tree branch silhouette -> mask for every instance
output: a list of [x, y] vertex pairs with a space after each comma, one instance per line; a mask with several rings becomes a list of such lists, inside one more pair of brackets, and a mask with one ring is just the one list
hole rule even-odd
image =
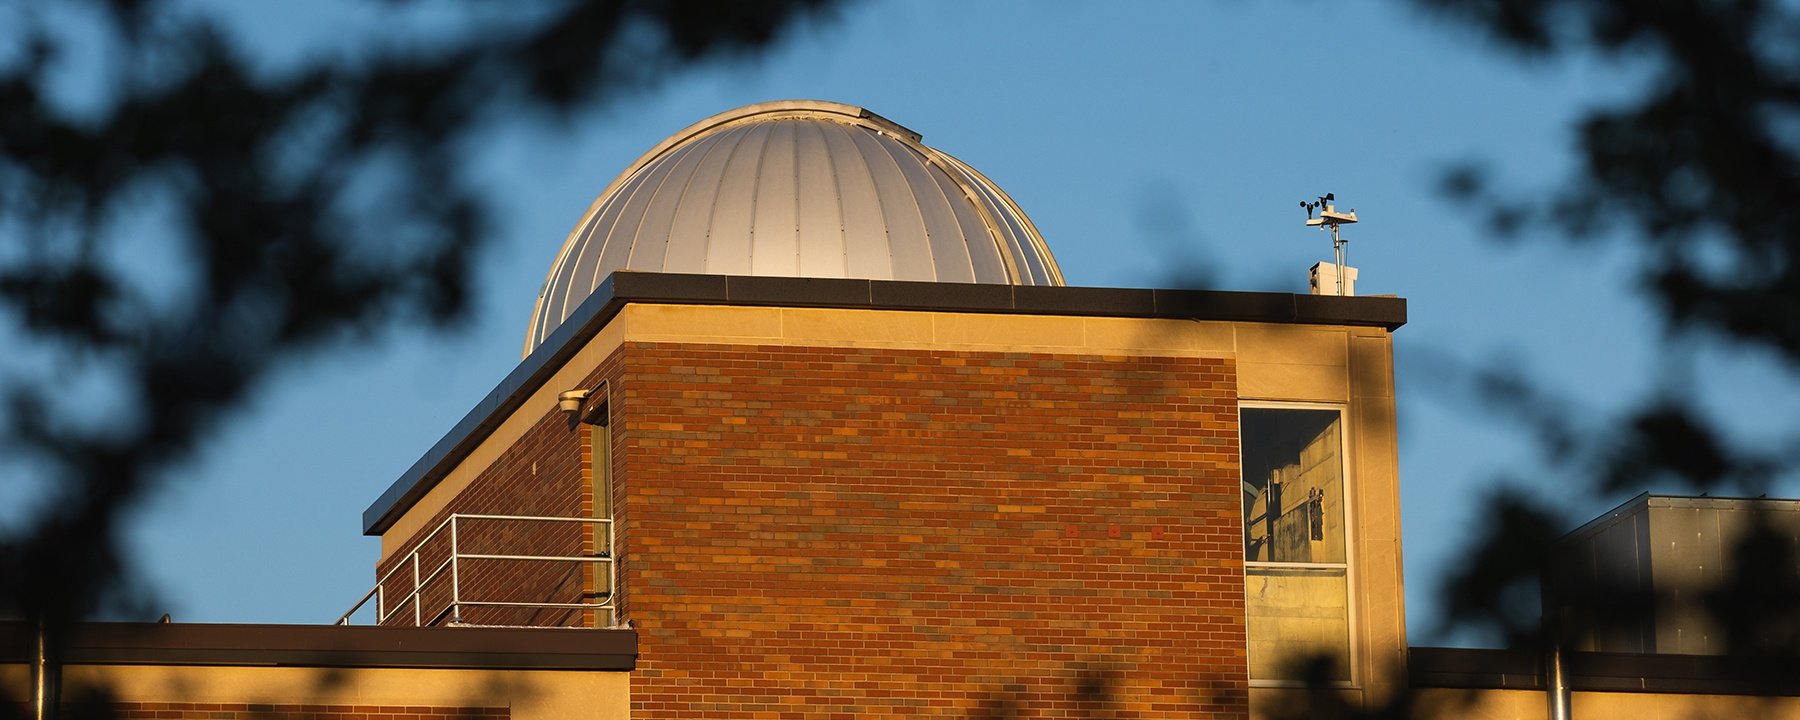
[[[828, 19], [837, 0], [612, 0], [559, 4], [500, 21], [470, 4], [468, 27], [448, 37], [416, 38], [380, 34], [349, 54], [316, 56], [273, 71], [257, 67], [247, 43], [205, 10], [157, 0], [93, 0], [77, 7], [99, 18], [90, 38], [65, 29], [71, 4], [7, 3], [6, 43], [21, 50], [0, 59], [0, 311], [18, 325], [23, 361], [1, 381], [0, 452], [27, 460], [52, 498], [0, 541], [0, 613], [41, 621], [55, 638], [71, 623], [104, 611], [133, 611], [131, 575], [120, 546], [120, 520], [149, 495], [278, 368], [296, 359], [378, 337], [398, 319], [443, 329], [465, 317], [470, 302], [472, 264], [491, 225], [483, 185], [460, 162], [465, 149], [503, 122], [519, 118], [568, 118], [653, 86], [692, 66], [751, 58], [806, 22]], [[105, 62], [99, 109], [62, 100], [61, 64], [97, 37]], [[169, 240], [181, 280], [173, 290], [147, 287], [123, 246], [145, 237]], [[60, 387], [92, 380], [120, 399], [105, 411], [59, 402]], [[170, 232], [145, 236], [139, 216], [166, 217]]]
[[[1678, 360], [1697, 342], [1772, 353], [1781, 359], [1790, 380], [1800, 379], [1800, 202], [1800, 21], [1800, 9], [1788, 2], [1669, 0], [1413, 0], [1413, 4], [1474, 32], [1507, 54], [1535, 64], [1584, 58], [1655, 70], [1645, 87], [1617, 103], [1589, 110], [1574, 126], [1579, 164], [1560, 186], [1545, 189], [1501, 190], [1479, 163], [1448, 167], [1440, 184], [1450, 198], [1494, 208], [1487, 222], [1501, 238], [1627, 244], [1635, 250], [1645, 299], [1658, 309], [1666, 352]], [[1526, 428], [1565, 496], [1548, 499], [1504, 486], [1483, 496], [1484, 525], [1462, 541], [1464, 564], [1439, 590], [1448, 628], [1538, 653], [1590, 630], [1556, 606], [1554, 587], [1568, 504], [1652, 488], [1755, 497], [1793, 475], [1800, 464], [1792, 451], [1749, 446], [1706, 416], [1679, 380], [1670, 380], [1611, 419], [1573, 418], [1556, 393], [1506, 367], [1459, 368], [1467, 402]], [[1788, 534], [1759, 518], [1731, 549], [1738, 565], [1702, 603], [1731, 653], [1789, 661], [1800, 656], [1792, 625], [1799, 579]], [[1413, 690], [1368, 708], [1348, 703], [1322, 683], [1314, 683], [1309, 701], [1275, 711], [1281, 717], [1456, 717], [1473, 697], [1424, 697]], [[1637, 600], [1621, 587], [1616, 596], [1597, 599], [1600, 607]], [[1610, 596], [1610, 588], [1589, 587], [1589, 595]]]

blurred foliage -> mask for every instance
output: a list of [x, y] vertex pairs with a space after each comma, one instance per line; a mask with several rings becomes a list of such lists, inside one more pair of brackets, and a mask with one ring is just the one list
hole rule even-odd
[[[1563, 185], [1535, 191], [1504, 191], [1476, 164], [1447, 171], [1442, 185], [1452, 197], [1494, 207], [1494, 229], [1521, 238], [1563, 238], [1576, 243], [1624, 243], [1635, 247], [1646, 297], [1660, 309], [1667, 356], [1683, 358], [1694, 344], [1713, 343], [1775, 353], [1794, 376], [1800, 376], [1800, 42], [1800, 6], [1753, 0], [1414, 0], [1531, 63], [1595, 59], [1621, 67], [1654, 69], [1645, 82], [1625, 99], [1590, 108], [1574, 130], [1579, 166]], [[1796, 469], [1794, 453], [1744, 447], [1698, 409], [1680, 375], [1609, 423], [1576, 423], [1552, 396], [1509, 368], [1488, 368], [1475, 374], [1479, 400], [1533, 429], [1548, 465], [1565, 476], [1570, 497], [1616, 496], [1653, 487], [1715, 494], [1760, 495]], [[1501, 548], [1543, 554], [1567, 524], [1553, 503], [1507, 493], [1488, 501], [1493, 526], [1467, 555], [1481, 561], [1452, 582], [1447, 598], [1457, 620], [1505, 628], [1517, 610], [1491, 606], [1485, 618], [1470, 617], [1468, 609], [1493, 604], [1500, 580], [1542, 560], [1508, 556]]]
[[[157, 0], [96, 0], [56, 3], [13, 0], [0, 7], [0, 308], [17, 327], [0, 391], [0, 453], [38, 477], [6, 480], [49, 488], [50, 498], [0, 540], [0, 615], [43, 620], [53, 633], [93, 613], [141, 614], [145, 588], [133, 586], [120, 545], [121, 520], [284, 363], [352, 341], [369, 341], [405, 320], [442, 328], [464, 318], [470, 304], [472, 264], [490, 227], [482, 183], [460, 161], [467, 148], [508, 121], [570, 118], [654, 85], [695, 64], [746, 59], [774, 44], [798, 24], [831, 16], [837, 0], [609, 0], [539, 4], [523, 11], [467, 3], [465, 28], [447, 33], [368, 32], [343, 52], [317, 52], [274, 71], [255, 62], [260, 49], [232, 31], [213, 6]], [[94, 104], [71, 92], [73, 66], [93, 57], [100, 63]], [[148, 237], [177, 245], [143, 253], [146, 216], [174, 228]], [[99, 403], [65, 401], [80, 388], [101, 388]], [[147, 287], [146, 274], [174, 275], [174, 289]], [[174, 258], [172, 267], [141, 271], [145, 258]], [[395, 1], [377, 8], [402, 13], [418, 4]]]
[[[1441, 186], [1452, 199], [1490, 208], [1489, 227], [1509, 240], [1627, 244], [1640, 260], [1641, 288], [1663, 322], [1666, 362], [1680, 364], [1702, 343], [1774, 353], [1793, 379], [1800, 379], [1800, 177], [1800, 5], [1748, 0], [1412, 0], [1417, 5], [1530, 64], [1590, 61], [1653, 71], [1623, 99], [1590, 107], [1574, 129], [1577, 169], [1556, 188], [1504, 190], [1479, 163], [1447, 170]], [[1468, 388], [1479, 405], [1530, 430], [1559, 496], [1542, 498], [1503, 486], [1481, 498], [1482, 525], [1461, 541], [1463, 565], [1441, 588], [1445, 631], [1486, 639], [1537, 655], [1590, 631], [1544, 583], [1558, 573], [1562, 537], [1573, 525], [1566, 509], [1648, 490], [1754, 497], [1794, 474], [1794, 452], [1748, 447], [1699, 409], [1687, 376], [1677, 372], [1618, 416], [1603, 421], [1574, 417], [1569, 405], [1514, 368], [1495, 365], [1468, 373]], [[1735, 543], [1729, 573], [1706, 599], [1706, 612], [1723, 633], [1728, 653], [1785, 660], [1749, 682], [1774, 682], [1800, 653], [1794, 622], [1800, 610], [1800, 573], [1789, 532], [1759, 520]], [[1315, 693], [1315, 700], [1283, 717], [1455, 717], [1458, 705], [1426, 707], [1414, 693], [1403, 693], [1384, 706], [1353, 709], [1330, 693]], [[1636, 588], [1586, 587], [1594, 605], [1628, 612]]]
[[[42, 376], [5, 377], [0, 451], [30, 457], [49, 474], [54, 497], [26, 528], [0, 539], [0, 613], [39, 618], [55, 629], [105, 608], [131, 608], [117, 535], [121, 516], [150, 492], [275, 369], [296, 357], [376, 335], [395, 318], [452, 324], [468, 309], [470, 265], [489, 223], [480, 186], [457, 161], [462, 148], [509, 113], [564, 117], [649, 86], [695, 63], [745, 57], [773, 43], [798, 21], [829, 14], [832, 0], [646, 0], [551, 4], [531, 22], [498, 23], [435, 39], [391, 37], [349, 55], [312, 57], [275, 73], [256, 69], [242, 40], [196, 6], [151, 0], [103, 0], [58, 4], [12, 0], [0, 65], [0, 306], [23, 327], [24, 340], [58, 367], [89, 368], [114, 379], [120, 416], [95, 418], [61, 402]], [[1800, 6], [1763, 0], [1412, 0], [1530, 63], [1592, 58], [1656, 71], [1625, 100], [1592, 109], [1575, 129], [1579, 168], [1562, 186], [1536, 191], [1505, 191], [1479, 164], [1452, 168], [1442, 181], [1450, 195], [1494, 207], [1494, 228], [1513, 237], [1630, 244], [1638, 250], [1644, 291], [1661, 313], [1670, 347], [1699, 340], [1769, 351], [1800, 371]], [[1472, 378], [1484, 403], [1530, 426], [1571, 493], [1598, 495], [1658, 483], [1702, 493], [1756, 495], [1794, 471], [1794, 456], [1738, 446], [1673, 386], [1608, 424], [1572, 423], [1530, 379], [1497, 367]], [[1537, 622], [1538, 581], [1568, 520], [1554, 502], [1502, 490], [1487, 497], [1486, 525], [1469, 538], [1468, 565], [1444, 589], [1450, 622], [1525, 648], [1571, 632]], [[1739, 569], [1707, 601], [1737, 651], [1793, 657], [1800, 652], [1794, 550], [1771, 531], [1750, 533], [1738, 544]], [[147, 201], [167, 205], [188, 281], [174, 297], [149, 297], [117, 255]], [[107, 85], [98, 111], [56, 101], [57, 68], [76, 42], [44, 17], [75, 3], [101, 17]], [[1405, 694], [1384, 707], [1352, 709], [1321, 683], [1308, 705], [1278, 712], [1290, 717], [1418, 717], [1455, 715]], [[1093, 701], [1104, 706], [1110, 682], [1094, 681]], [[1002, 698], [989, 715], [1012, 714]]]
[[1492, 191], [1479, 167], [1458, 168], [1447, 175], [1445, 186], [1459, 195], [1484, 199], [1506, 209], [1502, 230], [1519, 233], [1550, 228], [1571, 239], [1630, 242], [1642, 248], [1644, 286], [1671, 330], [1698, 332], [1777, 351], [1792, 365], [1800, 363], [1800, 207], [1800, 40], [1800, 11], [1793, 4], [1758, 0], [1414, 0], [1424, 7], [1464, 22], [1507, 50], [1538, 61], [1583, 57], [1656, 70], [1647, 85], [1624, 102], [1591, 109], [1574, 130], [1580, 168], [1566, 185], [1536, 195], [1510, 196]]

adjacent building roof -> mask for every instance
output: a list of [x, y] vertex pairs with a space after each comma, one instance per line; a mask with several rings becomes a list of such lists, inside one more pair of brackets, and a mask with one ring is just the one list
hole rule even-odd
[[859, 107], [818, 101], [780, 101], [746, 106], [702, 120], [657, 145], [622, 172], [588, 209], [558, 252], [537, 300], [523, 352], [528, 355], [615, 270], [679, 273], [1061, 286], [1063, 277], [1041, 235], [1019, 206], [988, 178], [956, 158], [920, 142], [921, 135]]
[[[1573, 691], [1681, 694], [1784, 696], [1800, 696], [1800, 661], [1787, 656], [1709, 656], [1676, 654], [1572, 652], [1565, 655], [1567, 681]], [[1425, 647], [1409, 647], [1409, 681], [1414, 688], [1446, 688], [1476, 690], [1523, 690], [1542, 691], [1545, 687], [1545, 654], [1528, 649], [1511, 650]]]

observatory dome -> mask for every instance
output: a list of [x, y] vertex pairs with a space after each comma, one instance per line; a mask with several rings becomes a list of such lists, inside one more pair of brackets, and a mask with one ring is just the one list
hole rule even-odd
[[1062, 285], [1062, 276], [1041, 235], [1019, 207], [992, 181], [956, 158], [923, 144], [918, 134], [859, 107], [816, 101], [783, 101], [751, 105], [710, 117], [675, 134], [636, 160], [594, 201], [566, 240], [550, 270], [536, 304], [524, 349], [527, 356], [615, 270], [660, 272], [1039, 285]]

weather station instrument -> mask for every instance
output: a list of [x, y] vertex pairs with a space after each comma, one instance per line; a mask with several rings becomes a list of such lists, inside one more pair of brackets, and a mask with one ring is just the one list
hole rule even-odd
[[1358, 219], [1354, 209], [1341, 212], [1335, 207], [1335, 197], [1333, 193], [1328, 193], [1312, 201], [1301, 201], [1300, 205], [1307, 213], [1306, 226], [1330, 230], [1334, 250], [1336, 294], [1340, 296], [1348, 295], [1347, 284], [1350, 280], [1350, 271], [1346, 269], [1347, 241], [1340, 236], [1340, 226], [1357, 223]]

